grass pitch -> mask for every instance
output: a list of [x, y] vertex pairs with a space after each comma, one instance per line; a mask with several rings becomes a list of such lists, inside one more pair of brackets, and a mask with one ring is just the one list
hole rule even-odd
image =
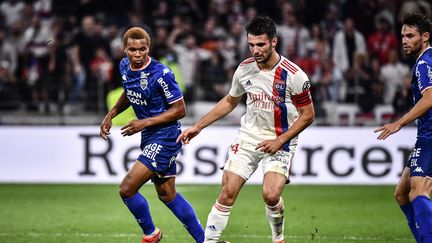
[[[132, 216], [119, 198], [116, 185], [16, 185], [0, 184], [0, 243], [13, 243], [89, 242], [119, 243], [141, 242], [142, 233]], [[412, 238], [403, 215], [393, 199], [393, 186], [303, 186], [289, 185], [284, 189], [285, 211], [285, 234], [286, 242], [368, 242], [414, 242]], [[261, 186], [245, 185], [232, 211], [227, 228], [223, 234], [223, 239], [235, 243], [264, 243], [271, 242], [270, 229], [264, 214], [264, 206], [261, 195]], [[164, 233], [163, 243], [174, 243], [193, 242], [193, 240], [175, 217], [157, 198], [153, 186], [145, 185], [140, 191], [148, 199], [154, 222]], [[205, 225], [207, 216], [219, 192], [220, 187], [216, 185], [182, 185], [176, 187], [193, 206], [201, 222]]]

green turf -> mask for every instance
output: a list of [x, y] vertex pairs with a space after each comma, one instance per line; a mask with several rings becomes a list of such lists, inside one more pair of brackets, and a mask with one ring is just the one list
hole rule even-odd
[[[102, 242], [107, 243], [140, 242], [141, 236], [140, 231], [133, 218], [118, 196], [116, 185], [10, 185], [0, 184], [0, 242], [27, 242], [49, 243], [54, 242]], [[289, 185], [284, 191], [286, 223], [285, 221], [285, 233], [287, 242], [414, 242], [402, 214], [392, 198], [393, 187], [387, 186], [299, 186]], [[260, 243], [271, 242], [269, 226], [265, 218], [260, 186], [245, 186], [242, 191], [232, 211], [227, 228], [222, 238], [234, 243]], [[141, 191], [148, 199], [155, 224], [164, 232], [164, 243], [194, 242], [186, 231], [171, 213], [157, 198], [151, 185], [145, 185]], [[205, 224], [207, 215], [219, 192], [219, 186], [183, 185], [176, 187], [193, 205], [201, 222]]]

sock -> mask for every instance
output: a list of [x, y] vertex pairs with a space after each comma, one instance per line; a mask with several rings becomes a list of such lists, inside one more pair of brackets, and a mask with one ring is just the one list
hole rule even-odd
[[155, 230], [155, 225], [154, 225], [150, 214], [148, 202], [146, 200], [140, 193], [138, 193], [133, 196], [129, 198], [124, 198], [122, 199], [125, 204], [129, 209], [130, 211], [135, 217], [139, 225], [142, 229], [144, 234], [147, 235], [151, 235]]
[[421, 242], [426, 243], [432, 243], [432, 203], [428, 196], [419, 195], [412, 202], [412, 203], [414, 210], [415, 215], [414, 217], [418, 227], [417, 230], [421, 240]]
[[181, 194], [177, 193], [175, 198], [170, 202], [165, 204], [183, 224], [190, 234], [195, 240], [198, 243], [202, 243], [204, 240], [204, 231], [192, 207], [189, 202], [184, 199]]
[[273, 242], [283, 240], [284, 238], [284, 202], [282, 198], [282, 196], [279, 201], [276, 205], [272, 206], [266, 205], [266, 216], [270, 225], [272, 233], [272, 240]]
[[219, 240], [221, 236], [222, 232], [226, 227], [232, 206], [225, 206], [221, 204], [219, 204], [216, 200], [216, 202], [212, 208], [210, 213], [209, 213], [205, 230], [205, 242], [215, 242]]
[[411, 203], [409, 203], [407, 204], [399, 206], [405, 215], [408, 222], [408, 225], [416, 241], [416, 242], [420, 242], [420, 240], [418, 232], [416, 227], [416, 223], [414, 217], [414, 211], [413, 207]]

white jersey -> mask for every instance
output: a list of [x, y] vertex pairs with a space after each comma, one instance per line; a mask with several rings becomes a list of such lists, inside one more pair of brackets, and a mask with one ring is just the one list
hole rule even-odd
[[[310, 104], [312, 101], [310, 93], [310, 83], [306, 74], [295, 64], [281, 55], [281, 58], [272, 70], [268, 71], [262, 71], [252, 57], [245, 60], [241, 63], [233, 75], [232, 84], [229, 94], [234, 97], [238, 97], [247, 92], [247, 109], [246, 114], [241, 117], [241, 126], [238, 134], [238, 138], [245, 141], [258, 144], [264, 140], [273, 139], [287, 131], [297, 119], [299, 115], [297, 108]], [[283, 146], [283, 150], [289, 150], [289, 145], [296, 145], [298, 138], [294, 137]]]

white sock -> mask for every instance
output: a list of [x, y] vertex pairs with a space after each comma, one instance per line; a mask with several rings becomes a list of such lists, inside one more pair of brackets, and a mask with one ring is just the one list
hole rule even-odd
[[284, 238], [284, 202], [282, 198], [283, 197], [281, 197], [278, 203], [274, 206], [272, 206], [266, 205], [266, 216], [270, 225], [272, 232], [272, 240], [273, 242], [283, 240]]
[[205, 238], [204, 242], [209, 243], [219, 241], [223, 230], [224, 230], [227, 224], [230, 213], [232, 206], [225, 206], [221, 204], [219, 204], [216, 200], [216, 202], [212, 208], [211, 212], [209, 213], [205, 230]]

